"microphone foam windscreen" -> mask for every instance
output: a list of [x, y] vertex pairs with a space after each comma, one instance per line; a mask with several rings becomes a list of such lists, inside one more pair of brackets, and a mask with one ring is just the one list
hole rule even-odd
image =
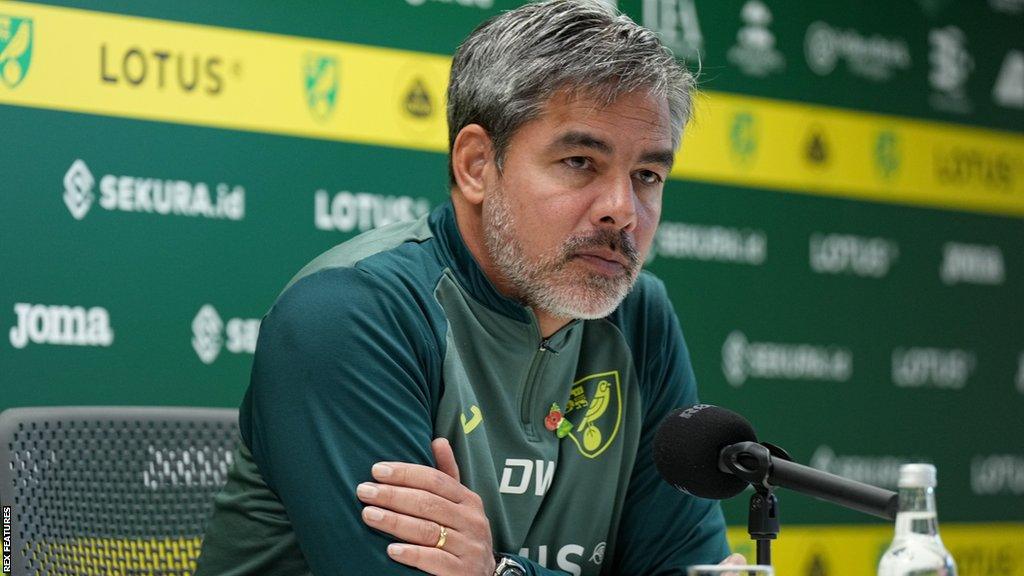
[[745, 481], [718, 468], [719, 456], [722, 449], [733, 444], [746, 441], [756, 441], [756, 435], [750, 423], [740, 415], [726, 409], [711, 405], [699, 404], [672, 411], [662, 422], [656, 434], [653, 447], [653, 458], [661, 476], [676, 488], [699, 497], [714, 499], [730, 498], [740, 493], [748, 485]]

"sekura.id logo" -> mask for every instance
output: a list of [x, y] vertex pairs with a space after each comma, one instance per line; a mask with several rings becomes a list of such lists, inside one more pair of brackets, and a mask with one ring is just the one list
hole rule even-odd
[[673, 51], [676, 57], [686, 60], [700, 60], [703, 49], [703, 37], [694, 0], [644, 0], [642, 7], [642, 18], [644, 26], [656, 32], [664, 44]]
[[[109, 174], [105, 174], [99, 180], [99, 206], [107, 211], [152, 213], [162, 215], [176, 215], [216, 219], [243, 220], [245, 212], [245, 191], [242, 186], [220, 183], [212, 188], [205, 183]], [[76, 159], [65, 174], [63, 179], [64, 189], [63, 200], [73, 218], [80, 220], [86, 216], [96, 200], [95, 189], [97, 181], [87, 164], [82, 159]]]
[[17, 18], [4, 15], [0, 15], [0, 81], [9, 88], [15, 88], [24, 80], [28, 72], [32, 59], [33, 39], [33, 20], [25, 18]]
[[773, 18], [771, 12], [765, 4], [759, 0], [749, 0], [742, 8], [741, 15], [744, 25], [738, 32], [736, 44], [730, 48], [727, 55], [728, 59], [747, 75], [758, 77], [765, 77], [785, 68], [785, 57], [775, 48], [776, 38], [769, 28]]
[[324, 122], [328, 120], [335, 110], [338, 98], [340, 66], [337, 58], [328, 55], [318, 54], [306, 54], [303, 59], [304, 83], [307, 105], [309, 112], [317, 122]]
[[889, 130], [885, 130], [878, 133], [875, 139], [874, 150], [874, 164], [876, 173], [884, 180], [891, 180], [898, 174], [901, 163], [901, 154], [899, 138], [895, 132]]
[[972, 111], [972, 104], [968, 98], [965, 88], [967, 81], [975, 66], [973, 57], [966, 49], [967, 39], [965, 34], [956, 26], [948, 26], [943, 28], [933, 29], [929, 32], [930, 53], [929, 58], [931, 66], [928, 79], [933, 91], [929, 99], [933, 108], [949, 112], [968, 113]]
[[204, 304], [192, 321], [192, 347], [201, 361], [206, 364], [212, 364], [225, 348], [232, 354], [254, 353], [259, 331], [260, 319], [232, 318], [224, 322], [214, 306], [210, 304]]

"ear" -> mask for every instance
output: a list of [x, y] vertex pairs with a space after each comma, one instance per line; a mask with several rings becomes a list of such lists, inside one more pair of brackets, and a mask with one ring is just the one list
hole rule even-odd
[[461, 129], [456, 138], [452, 150], [452, 168], [455, 181], [462, 194], [471, 204], [478, 205], [482, 204], [486, 187], [485, 177], [487, 166], [493, 165], [494, 155], [492, 143], [489, 135], [483, 127], [477, 124], [469, 124]]

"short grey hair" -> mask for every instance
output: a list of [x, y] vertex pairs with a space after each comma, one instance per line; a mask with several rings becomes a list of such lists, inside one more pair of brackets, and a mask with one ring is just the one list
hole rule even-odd
[[[454, 56], [448, 88], [447, 116], [449, 132], [449, 156], [459, 133], [466, 125], [479, 124], [487, 131], [494, 146], [496, 162], [500, 170], [509, 140], [517, 129], [540, 114], [548, 100], [557, 92], [564, 89], [610, 104], [623, 94], [644, 88], [657, 97], [666, 97], [669, 106], [673, 148], [678, 148], [683, 128], [690, 117], [695, 86], [694, 76], [677, 63], [671, 51], [662, 44], [655, 34], [599, 0], [543, 0], [502, 14], [488, 20], [475, 29], [459, 48]], [[449, 158], [450, 185], [456, 185]]]

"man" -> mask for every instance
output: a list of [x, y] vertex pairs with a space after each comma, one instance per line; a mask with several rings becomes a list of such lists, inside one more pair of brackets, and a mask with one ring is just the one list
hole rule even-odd
[[696, 402], [694, 379], [685, 344], [662, 283], [640, 269], [659, 221], [663, 189], [690, 109], [693, 81], [651, 32], [595, 2], [561, 0], [529, 5], [494, 18], [474, 31], [454, 56], [448, 96], [451, 201], [417, 222], [386, 227], [341, 244], [307, 265], [286, 288], [262, 323], [250, 386], [240, 410], [242, 444], [204, 542], [198, 574], [214, 574], [505, 574], [677, 574], [690, 564], [718, 562], [728, 553], [718, 504], [676, 492], [658, 477], [651, 458], [652, 434], [669, 409]]

